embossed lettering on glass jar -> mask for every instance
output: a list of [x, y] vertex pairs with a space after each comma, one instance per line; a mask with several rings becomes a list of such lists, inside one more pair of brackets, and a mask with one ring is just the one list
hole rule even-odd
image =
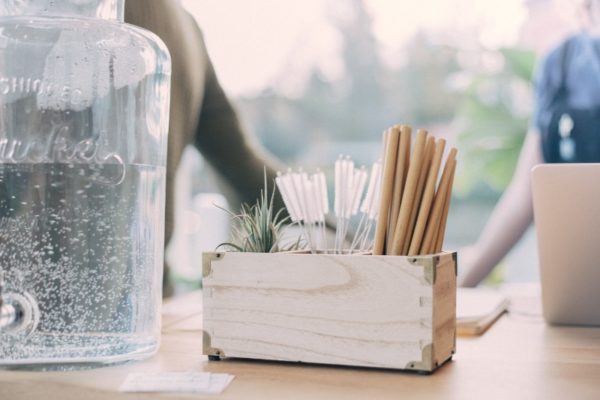
[[4, 283], [1, 296], [31, 302], [31, 317], [26, 329], [0, 330], [0, 367], [110, 363], [147, 357], [157, 351], [160, 334], [160, 313], [164, 236], [165, 170], [171, 64], [165, 45], [152, 33], [123, 23], [123, 0], [6, 0], [0, 2], [0, 244], [0, 267]]

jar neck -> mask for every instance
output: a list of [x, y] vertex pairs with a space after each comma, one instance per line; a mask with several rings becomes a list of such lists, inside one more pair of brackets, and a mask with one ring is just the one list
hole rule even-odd
[[94, 18], [119, 21], [124, 22], [124, 0], [0, 0], [0, 17], [32, 16], [43, 17], [75, 17]]

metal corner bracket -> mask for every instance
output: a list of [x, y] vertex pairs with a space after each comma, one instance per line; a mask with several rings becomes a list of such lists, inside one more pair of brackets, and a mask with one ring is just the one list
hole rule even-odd
[[225, 254], [224, 252], [206, 252], [202, 254], [203, 275], [202, 275], [204, 279], [209, 276], [212, 270], [211, 263], [214, 261], [222, 260], [224, 258]]
[[453, 263], [454, 261], [455, 276], [458, 276], [458, 254], [457, 252], [453, 252], [452, 255]]
[[410, 362], [406, 365], [405, 369], [418, 371], [431, 372], [434, 370], [433, 359], [433, 343], [426, 345], [422, 350], [422, 361], [416, 361]]
[[208, 356], [211, 357], [226, 357], [224, 353], [221, 349], [213, 348], [211, 345], [211, 337], [209, 333], [203, 330], [203, 354]]
[[432, 286], [436, 283], [437, 267], [440, 260], [439, 254], [431, 257], [413, 257], [407, 258], [412, 265], [416, 265], [424, 268], [424, 278], [427, 283]]

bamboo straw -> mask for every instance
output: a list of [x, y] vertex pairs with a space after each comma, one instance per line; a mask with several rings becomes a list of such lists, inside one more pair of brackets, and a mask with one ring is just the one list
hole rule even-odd
[[390, 223], [388, 229], [387, 237], [391, 239], [386, 242], [386, 253], [391, 253], [392, 243], [391, 237], [392, 239], [394, 237], [396, 225], [401, 204], [405, 182], [408, 170], [410, 153], [411, 139], [412, 131], [411, 127], [405, 126], [401, 126], [400, 141], [396, 166], [394, 184], [394, 189], [392, 199], [390, 215]]
[[409, 167], [407, 179], [406, 178], [405, 194], [402, 199], [399, 216], [395, 230], [395, 234], [393, 238], [392, 255], [398, 255], [401, 253], [405, 238], [408, 233], [408, 225], [413, 204], [415, 200], [415, 191], [417, 186], [424, 157], [424, 153], [428, 132], [422, 129], [418, 131], [414, 148]]
[[373, 255], [382, 255], [384, 252], [385, 240], [390, 208], [390, 203], [392, 199], [395, 168], [396, 164], [400, 132], [398, 128], [391, 128], [386, 133], [385, 145], [384, 154], [385, 152], [383, 178], [381, 188], [380, 209], [377, 222], [375, 238], [373, 250]]
[[406, 134], [408, 143], [405, 147], [405, 166], [403, 180], [405, 184], [406, 182], [408, 172], [410, 160], [411, 152], [412, 128], [409, 126], [403, 126], [402, 129]]
[[422, 165], [415, 195], [415, 200], [412, 207], [408, 227], [408, 232], [405, 238], [402, 250], [401, 255], [407, 255], [414, 232], [415, 224], [420, 207], [425, 186], [435, 149], [435, 138], [431, 135], [427, 140], [425, 150], [425, 157]]
[[436, 255], [442, 251], [449, 211], [452, 195], [452, 190], [454, 179], [456, 167], [456, 161], [454, 161], [452, 168], [449, 186], [449, 188], [446, 194], [443, 211], [442, 218], [440, 222], [440, 226], [438, 230], [436, 243], [434, 251]]
[[414, 230], [409, 248], [408, 255], [411, 256], [418, 255], [420, 248], [433, 201], [437, 182], [441, 165], [446, 142], [444, 139], [438, 139], [436, 144], [431, 167], [430, 167], [425, 189], [418, 214], [416, 225]]
[[442, 216], [446, 193], [449, 189], [449, 183], [452, 165], [456, 163], [455, 159], [457, 150], [452, 147], [447, 159], [439, 186], [434, 199], [434, 204], [429, 216], [425, 236], [420, 250], [420, 254], [430, 254], [434, 249], [439, 223]]

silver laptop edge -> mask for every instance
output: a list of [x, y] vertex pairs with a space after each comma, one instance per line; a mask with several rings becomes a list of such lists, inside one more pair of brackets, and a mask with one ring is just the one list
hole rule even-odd
[[554, 324], [600, 325], [600, 164], [543, 164], [535, 167], [532, 171], [532, 187], [541, 277], [543, 312], [547, 322]]

